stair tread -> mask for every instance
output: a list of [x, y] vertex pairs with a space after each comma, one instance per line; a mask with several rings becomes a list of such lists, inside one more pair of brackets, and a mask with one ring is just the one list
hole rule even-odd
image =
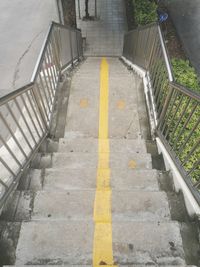
[[[98, 139], [96, 138], [63, 138], [59, 140], [59, 147], [58, 151], [61, 152], [68, 151], [68, 152], [72, 151], [77, 152], [97, 152], [98, 150]], [[119, 153], [133, 152], [146, 153], [146, 147], [145, 140], [139, 139], [128, 140], [126, 139], [111, 139], [109, 140], [110, 148], [110, 152]]]
[[[60, 192], [56, 191], [52, 192], [44, 191], [40, 191], [36, 193], [34, 198], [33, 211], [31, 217], [34, 220], [92, 220], [95, 200], [95, 189], [91, 190], [71, 190]], [[170, 212], [167, 200], [167, 197], [165, 192], [127, 191], [113, 190], [111, 203], [112, 221], [139, 221], [170, 220]]]
[[[98, 165], [98, 153], [87, 153], [75, 152], [73, 153], [54, 153], [53, 156], [52, 161], [52, 165], [55, 169], [55, 167], [74, 168], [88, 168], [97, 167]], [[117, 153], [110, 153], [110, 157], [109, 164], [111, 169], [115, 168], [116, 167], [124, 169], [129, 168], [134, 168], [132, 169], [139, 168], [150, 169], [152, 168], [152, 164], [151, 155], [149, 154], [125, 153], [127, 154]]]
[[[92, 255], [94, 224], [93, 222], [67, 221], [35, 221], [33, 222], [26, 222], [22, 223], [20, 235], [16, 253], [16, 265], [21, 264], [40, 264], [44, 262], [47, 264], [66, 264], [70, 263], [76, 265], [92, 264]], [[147, 262], [167, 265], [185, 264], [184, 260], [181, 235], [180, 234], [179, 224], [175, 222], [112, 222], [113, 236], [113, 253], [115, 261], [120, 264], [146, 264]]]
[[[63, 169], [65, 170], [57, 169], [46, 169], [45, 172], [43, 186], [44, 190], [60, 190], [77, 189], [81, 188], [83, 189], [92, 188], [96, 188], [96, 182], [97, 168], [86, 168], [84, 169]], [[120, 169], [112, 169], [110, 176], [111, 176], [110, 181], [112, 189], [121, 189], [140, 190], [159, 191], [158, 177], [158, 173], [156, 170], [150, 169], [141, 170], [137, 169], [128, 169], [124, 170]]]
[[[143, 267], [152, 266], [151, 264], [141, 265], [131, 264], [125, 265], [127, 264], [123, 265], [119, 264], [116, 266], [121, 267]], [[79, 266], [84, 267], [93, 267], [93, 265], [81, 265], [83, 264], [79, 265], [65, 265], [61, 264], [63, 265], [53, 265], [53, 267], [81, 267]], [[159, 265], [161, 264], [155, 266], [160, 267], [196, 267], [198, 266], [192, 265]], [[21, 265], [22, 264], [18, 265], [5, 265], [2, 267], [27, 267], [27, 265]], [[40, 267], [44, 266], [48, 267], [52, 267], [52, 265], [28, 265], [30, 267]]]

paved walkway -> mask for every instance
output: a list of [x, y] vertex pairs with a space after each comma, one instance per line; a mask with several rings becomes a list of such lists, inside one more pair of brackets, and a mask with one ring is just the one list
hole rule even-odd
[[[81, 29], [84, 37], [86, 37], [86, 48], [85, 55], [92, 56], [106, 56], [104, 55], [113, 56], [121, 56], [123, 47], [123, 39], [124, 33], [127, 29], [124, 1], [122, 0], [103, 0], [97, 1], [97, 19], [93, 21], [84, 21], [83, 18], [85, 15], [85, 0], [80, 0], [81, 19], [79, 19], [78, 4], [78, 0], [76, 0], [77, 14], [77, 27]], [[89, 0], [89, 12], [90, 16], [95, 16], [95, 0]]]
[[164, 2], [166, 3], [170, 11], [172, 18], [177, 29], [179, 35], [183, 43], [184, 47], [185, 50], [190, 60], [193, 65], [197, 70], [200, 76], [200, 1], [198, 0], [178, 0], [174, 1], [166, 0]]

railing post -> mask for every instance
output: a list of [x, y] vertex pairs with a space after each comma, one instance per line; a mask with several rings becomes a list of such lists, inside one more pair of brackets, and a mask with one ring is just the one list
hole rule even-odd
[[46, 121], [44, 113], [41, 106], [40, 102], [38, 98], [38, 96], [36, 92], [35, 85], [31, 90], [35, 100], [36, 105], [37, 105], [40, 116], [46, 129], [48, 130], [49, 128]]
[[148, 57], [147, 59], [148, 55], [148, 49], [147, 49], [149, 42], [149, 38], [151, 30], [151, 28], [149, 28], [146, 42], [145, 47], [145, 52], [144, 50], [145, 56], [145, 67], [147, 70], [148, 64]]
[[156, 42], [156, 35], [153, 39], [152, 45], [150, 49], [149, 60], [147, 65], [147, 69], [149, 69], [150, 65], [150, 64], [152, 60], [153, 53]]
[[162, 111], [159, 118], [158, 119], [157, 129], [160, 129], [158, 128], [162, 127], [164, 120], [164, 118], [167, 112], [167, 110], [169, 106], [170, 101], [173, 93], [173, 89], [172, 89], [171, 85], [170, 85], [168, 94], [165, 100], [165, 103], [164, 103]]
[[78, 33], [76, 30], [76, 42], [77, 48], [78, 62], [80, 59], [80, 55], [79, 46], [79, 42]]
[[78, 7], [79, 19], [81, 19], [80, 4], [80, 0], [78, 0]]
[[73, 60], [74, 62], [73, 54], [72, 41], [71, 29], [70, 31], [69, 29], [69, 34], [70, 46], [71, 60], [72, 67], [74, 67], [74, 63]]
[[[138, 41], [139, 37], [138, 39], [139, 35], [139, 30], [137, 27], [137, 32], [136, 37], [137, 35], [136, 45], [134, 46], [133, 53], [133, 62], [134, 62], [137, 51]], [[134, 41], [135, 41], [135, 40], [134, 39]]]
[[95, 0], [95, 17], [97, 20], [97, 0]]
[[158, 26], [158, 32], [160, 40], [163, 53], [165, 61], [165, 62], [167, 69], [170, 83], [171, 82], [173, 81], [173, 77], [169, 61], [166, 48], [165, 47], [165, 46], [161, 30], [159, 24]]

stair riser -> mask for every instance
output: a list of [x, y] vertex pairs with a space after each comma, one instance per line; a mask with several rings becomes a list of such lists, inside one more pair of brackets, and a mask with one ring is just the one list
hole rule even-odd
[[[66, 139], [61, 139], [59, 142], [59, 147], [58, 152], [72, 152], [70, 151], [77, 152], [81, 152], [98, 153], [98, 140], [96, 139], [70, 139], [64, 138]], [[136, 153], [141, 154], [146, 153], [146, 146], [144, 141], [138, 140], [118, 140], [114, 139], [116, 140], [111, 140], [109, 141], [110, 145], [110, 152], [113, 153], [124, 153], [122, 154], [131, 153]]]

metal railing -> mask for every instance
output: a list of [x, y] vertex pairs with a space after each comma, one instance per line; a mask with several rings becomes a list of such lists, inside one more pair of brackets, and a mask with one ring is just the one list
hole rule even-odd
[[56, 93], [62, 73], [68, 66], [72, 65], [83, 56], [82, 45], [82, 40], [81, 31], [66, 27], [60, 24], [52, 22], [47, 35], [32, 76], [31, 83], [1, 98], [0, 99], [0, 209], [7, 198], [16, 186], [23, 172], [29, 165], [32, 158], [42, 142], [48, 134], [50, 128]]
[[146, 70], [147, 78], [149, 82], [149, 97], [156, 127], [156, 134], [159, 136], [185, 180], [199, 204], [200, 204], [200, 124], [200, 94], [178, 84], [174, 80], [172, 70], [163, 38], [159, 25], [155, 24], [152, 24], [147, 26], [136, 29], [127, 33], [124, 39], [124, 45], [123, 56], [130, 61]]

